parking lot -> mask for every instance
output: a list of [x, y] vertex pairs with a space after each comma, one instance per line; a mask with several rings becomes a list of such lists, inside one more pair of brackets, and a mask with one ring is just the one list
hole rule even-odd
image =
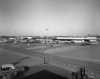
[[[18, 61], [23, 58], [25, 57], [29, 57], [30, 58], [21, 61], [18, 65], [18, 66], [23, 65], [27, 65], [31, 67], [34, 66], [42, 64], [44, 64], [44, 62], [47, 64], [67, 70], [68, 67], [70, 71], [73, 67], [74, 70], [76, 66], [77, 67], [83, 66], [87, 64], [87, 66], [88, 74], [93, 73], [96, 77], [96, 79], [100, 79], [100, 75], [99, 77], [100, 71], [100, 67], [99, 69], [100, 63], [100, 56], [99, 52], [100, 48], [100, 45], [96, 45], [82, 46], [72, 46], [64, 45], [66, 46], [62, 45], [54, 45], [54, 47], [51, 47], [51, 45], [44, 45], [38, 44], [34, 46], [17, 45], [18, 46], [11, 44], [13, 45], [1, 45], [0, 48], [1, 46], [0, 53], [0, 65], [8, 63], [12, 63], [13, 62]], [[56, 71], [57, 70], [53, 71], [56, 72]], [[44, 59], [45, 56], [45, 61]], [[33, 46], [33, 50], [32, 48]], [[42, 47], [43, 46], [45, 47]], [[52, 69], [51, 70], [52, 72]]]

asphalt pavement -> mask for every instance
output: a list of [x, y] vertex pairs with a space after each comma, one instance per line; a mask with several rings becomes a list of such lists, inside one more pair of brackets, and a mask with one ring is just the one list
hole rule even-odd
[[[21, 60], [18, 65], [18, 66], [25, 65], [29, 66], [31, 69], [31, 70], [33, 69], [33, 71], [29, 71], [29, 74], [33, 74], [31, 73], [36, 72], [43, 70], [48, 70], [55, 73], [65, 76], [67, 75], [65, 74], [68, 70], [69, 72], [71, 71], [75, 71], [79, 68], [85, 65], [88, 65], [86, 66], [87, 68], [88, 74], [95, 73], [93, 74], [97, 77], [94, 79], [100, 79], [100, 52], [99, 54], [100, 49], [100, 45], [95, 45], [83, 47], [79, 46], [71, 46], [67, 47], [63, 46], [54, 48], [53, 47], [49, 49], [50, 48], [44, 48], [40, 49], [42, 48], [35, 49], [35, 50], [31, 48], [32, 49], [29, 49], [18, 47], [11, 45], [0, 45], [0, 65], [7, 63], [10, 63], [15, 62]], [[24, 59], [22, 58], [26, 57], [26, 59], [22, 60], [20, 59]], [[35, 71], [34, 68], [37, 69]], [[59, 67], [61, 70], [59, 71]], [[40, 66], [38, 67], [36, 66]], [[38, 68], [36, 68], [34, 67], [36, 67]], [[61, 72], [59, 73], [57, 72]]]

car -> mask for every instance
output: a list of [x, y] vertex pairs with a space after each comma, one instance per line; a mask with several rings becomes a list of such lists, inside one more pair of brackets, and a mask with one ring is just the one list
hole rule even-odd
[[1, 71], [8, 72], [12, 70], [16, 70], [15, 66], [12, 64], [3, 64], [1, 67]]

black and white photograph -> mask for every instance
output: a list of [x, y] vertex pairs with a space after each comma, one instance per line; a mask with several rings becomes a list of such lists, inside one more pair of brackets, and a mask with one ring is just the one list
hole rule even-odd
[[100, 79], [100, 0], [0, 0], [0, 79]]

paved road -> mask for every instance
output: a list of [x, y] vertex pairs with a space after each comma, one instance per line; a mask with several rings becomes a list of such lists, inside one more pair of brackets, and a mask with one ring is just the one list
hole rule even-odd
[[74, 60], [74, 58], [77, 59], [89, 61], [90, 59], [90, 61], [94, 61], [97, 62], [95, 61], [100, 62], [100, 45], [94, 45], [92, 46], [85, 46], [87, 47], [79, 46], [73, 46], [65, 47], [59, 48], [61, 47], [53, 49], [49, 49], [44, 52], [45, 53], [51, 54], [56, 56], [65, 57], [73, 58]]
[[[22, 63], [23, 61], [27, 62], [27, 64], [31, 62], [29, 61], [33, 61], [30, 63], [34, 62], [33, 66], [34, 65], [37, 64], [35, 63], [39, 64], [43, 63], [43, 58], [41, 53], [41, 55], [36, 53], [35, 51], [31, 51], [33, 52], [25, 50], [22, 48], [17, 48], [10, 46], [6, 45], [4, 46], [0, 46], [1, 47], [0, 50], [0, 66], [3, 64], [17, 62], [15, 61], [19, 61], [19, 63]], [[35, 55], [32, 55], [33, 54]]]
[[[87, 66], [88, 74], [93, 73], [96, 75], [97, 79], [100, 79], [100, 45], [95, 45], [91, 46], [83, 47], [75, 46], [60, 48], [59, 48], [47, 50], [43, 53], [49, 54], [49, 62], [55, 65], [56, 63], [58, 67], [59, 66], [60, 66], [64, 68], [64, 64], [65, 65], [65, 69], [69, 64], [73, 67], [72, 68], [75, 66], [77, 67], [87, 64]], [[50, 57], [51, 54], [51, 59]]]
[[[99, 77], [100, 71], [100, 61], [99, 63], [100, 56], [100, 52], [99, 54], [100, 49], [100, 45], [96, 45], [85, 47], [74, 46], [70, 47], [64, 47], [54, 48], [46, 49], [28, 50], [23, 48], [17, 47], [15, 47], [7, 45], [6, 46], [4, 45], [5, 46], [0, 46], [1, 47], [0, 52], [1, 52], [0, 55], [5, 57], [0, 57], [1, 58], [6, 62], [4, 63], [10, 62], [8, 63], [13, 62], [12, 60], [16, 61], [20, 59], [20, 58], [27, 57], [27, 56], [31, 58], [22, 61], [19, 65], [26, 65], [33, 66], [40, 65], [44, 63], [44, 59], [45, 59], [45, 63], [48, 65], [45, 66], [46, 67], [49, 68], [46, 66], [50, 65], [49, 70], [53, 71], [52, 66], [53, 66], [61, 68], [67, 70], [69, 69], [69, 71], [74, 70], [86, 64], [88, 65], [87, 68], [89, 71], [88, 73], [90, 74], [91, 72], [95, 74], [97, 78], [95, 79], [100, 79], [100, 75]], [[44, 68], [44, 66], [43, 66], [42, 67]], [[56, 69], [55, 72], [57, 71]], [[11, 56], [11, 60], [10, 58]], [[31, 71], [30, 73], [32, 73]]]

